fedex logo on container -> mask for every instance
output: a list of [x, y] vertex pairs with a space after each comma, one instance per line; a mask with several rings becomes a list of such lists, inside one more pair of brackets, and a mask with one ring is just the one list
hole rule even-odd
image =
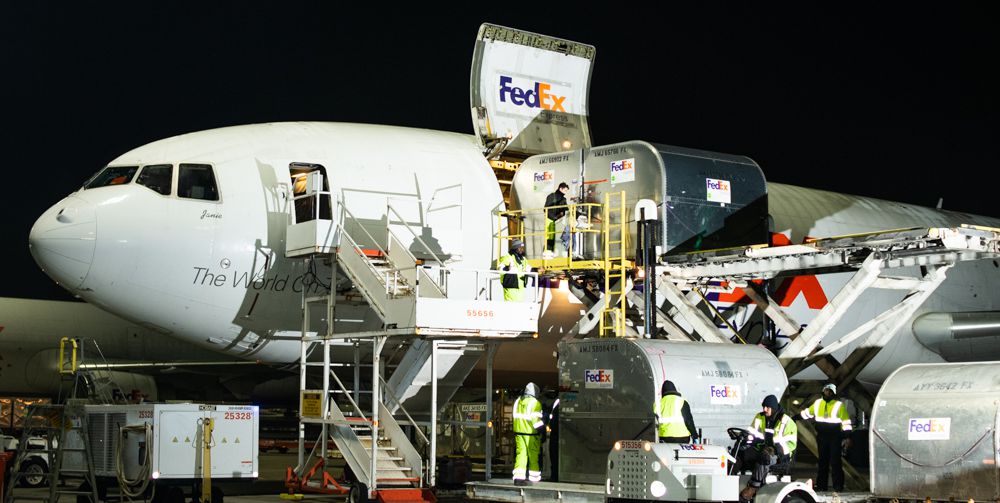
[[534, 182], [542, 182], [551, 181], [554, 179], [554, 175], [553, 171], [546, 171], [542, 172], [534, 172]]
[[635, 162], [633, 158], [610, 162], [610, 180], [612, 184], [627, 182], [631, 182], [635, 180]]
[[500, 77], [499, 96], [502, 103], [510, 102], [515, 105], [554, 111], [565, 112], [564, 103], [567, 97], [551, 94], [551, 84], [535, 81], [526, 89], [513, 85], [513, 77], [502, 75]]
[[738, 405], [742, 403], [740, 390], [737, 386], [729, 385], [711, 385], [709, 391], [711, 404], [719, 404]]
[[948, 440], [950, 437], [950, 418], [910, 418], [908, 425], [908, 440]]
[[729, 204], [731, 203], [732, 185], [728, 180], [706, 178], [706, 197], [707, 201]]
[[614, 373], [612, 369], [587, 369], [584, 373], [585, 388], [606, 389], [612, 389], [614, 381], [613, 375]]

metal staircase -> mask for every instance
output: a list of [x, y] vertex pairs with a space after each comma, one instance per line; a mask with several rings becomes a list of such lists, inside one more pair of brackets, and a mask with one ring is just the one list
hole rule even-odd
[[[342, 200], [332, 205], [337, 211], [329, 221], [316, 218], [291, 224], [286, 231], [286, 257], [330, 263], [330, 285], [338, 285], [338, 274], [346, 277], [384, 324], [382, 329], [363, 332], [334, 333], [338, 297], [335, 291], [322, 295], [304, 296], [300, 360], [300, 417], [298, 466], [287, 474], [286, 484], [290, 490], [344, 494], [349, 492], [324, 471], [331, 439], [346, 460], [353, 498], [376, 498], [397, 501], [433, 501], [426, 487], [434, 487], [434, 458], [436, 435], [426, 436], [410, 412], [420, 411], [419, 418], [429, 420], [429, 431], [436, 431], [437, 403], [446, 404], [485, 352], [484, 343], [468, 343], [469, 338], [529, 337], [537, 332], [538, 302], [505, 303], [499, 298], [500, 272], [451, 269], [388, 203], [378, 238], [366, 226], [377, 219], [358, 220]], [[332, 362], [331, 346], [354, 345], [354, 388], [350, 392], [333, 369], [344, 362]], [[407, 348], [387, 381], [382, 374], [392, 367], [383, 352], [389, 339], [402, 342], [389, 347]], [[324, 305], [325, 329], [311, 328], [310, 306]], [[297, 198], [315, 197], [319, 207], [330, 191], [310, 190]], [[361, 346], [370, 344], [362, 353], [371, 357], [366, 375], [361, 375]], [[305, 447], [307, 431], [318, 440], [307, 457]], [[420, 453], [410, 440], [417, 436], [426, 452]], [[369, 378], [371, 389], [362, 391], [360, 384]], [[412, 241], [401, 239], [397, 233], [409, 232]], [[309, 184], [314, 188], [323, 186], [321, 178]], [[322, 481], [312, 482], [311, 477], [322, 472]], [[396, 422], [406, 417], [406, 431]], [[311, 171], [310, 180], [320, 175]]]

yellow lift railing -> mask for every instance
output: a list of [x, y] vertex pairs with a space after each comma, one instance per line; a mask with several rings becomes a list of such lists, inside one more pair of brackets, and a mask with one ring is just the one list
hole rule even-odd
[[59, 361], [58, 368], [60, 374], [74, 374], [78, 369], [78, 362], [77, 358], [78, 344], [77, 340], [69, 337], [64, 337], [60, 339], [59, 350]]
[[[604, 292], [608, 302], [602, 312], [599, 328], [599, 336], [619, 336], [624, 334], [625, 320], [625, 299], [626, 273], [632, 266], [633, 262], [627, 258], [629, 234], [627, 225], [626, 192], [605, 193], [603, 203], [583, 203], [541, 208], [497, 212], [496, 249], [498, 257], [507, 254], [510, 243], [517, 239], [525, 242], [528, 263], [534, 268], [565, 271], [584, 270], [602, 271], [604, 275]], [[547, 239], [560, 240], [563, 233], [568, 231], [570, 238], [567, 243], [565, 256], [548, 256], [544, 254]], [[553, 233], [546, 231], [546, 212], [553, 209], [566, 211], [565, 225]]]
[[[593, 250], [580, 249], [580, 244], [589, 241], [590, 236], [599, 235], [603, 238], [604, 231], [603, 218], [604, 212], [603, 205], [598, 203], [581, 203], [542, 208], [502, 211], [498, 212], [496, 239], [498, 257], [507, 254], [510, 243], [517, 239], [525, 242], [528, 262], [534, 268], [565, 270], [604, 269], [603, 260], [597, 257]], [[544, 251], [548, 238], [560, 242], [564, 227], [551, 234], [545, 230], [546, 214], [548, 210], [566, 210], [564, 218], [569, 229], [570, 237], [567, 249], [567, 257], [559, 256], [545, 257]]]
[[625, 332], [625, 301], [627, 240], [628, 234], [626, 228], [625, 191], [614, 193], [606, 193], [604, 208], [605, 235], [604, 244], [604, 289], [606, 302], [601, 314], [599, 326], [599, 337], [623, 336]]

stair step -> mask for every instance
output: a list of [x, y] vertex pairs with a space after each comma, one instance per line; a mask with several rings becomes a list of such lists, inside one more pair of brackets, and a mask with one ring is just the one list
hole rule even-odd
[[92, 495], [91, 491], [69, 490], [58, 490], [57, 493], [60, 494], [86, 495]]

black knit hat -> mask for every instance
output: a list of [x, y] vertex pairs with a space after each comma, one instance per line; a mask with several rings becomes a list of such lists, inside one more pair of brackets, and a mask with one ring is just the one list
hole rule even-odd
[[767, 395], [764, 399], [762, 403], [762, 407], [768, 407], [772, 409], [779, 409], [780, 405], [777, 399], [774, 395]]

